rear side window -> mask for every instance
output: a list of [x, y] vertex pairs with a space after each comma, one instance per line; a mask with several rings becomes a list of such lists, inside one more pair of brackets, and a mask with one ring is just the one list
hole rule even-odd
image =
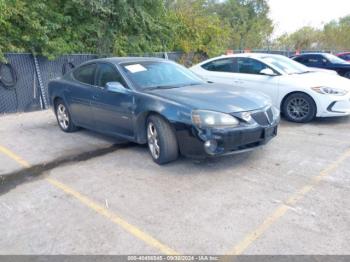
[[230, 58], [225, 58], [227, 59], [221, 59], [213, 61], [210, 62], [203, 65], [201, 67], [209, 71], [223, 72], [234, 73], [232, 72], [237, 72], [237, 65], [234, 59]]
[[87, 64], [89, 65], [85, 65], [76, 69], [73, 73], [74, 78], [80, 82], [91, 85], [94, 85], [94, 79], [96, 67], [96, 64]]
[[97, 82], [96, 84], [101, 87], [105, 87], [107, 82], [117, 82], [121, 83], [125, 88], [126, 86], [126, 84], [123, 79], [119, 72], [117, 71], [115, 67], [110, 64], [103, 63], [98, 65], [97, 76]]

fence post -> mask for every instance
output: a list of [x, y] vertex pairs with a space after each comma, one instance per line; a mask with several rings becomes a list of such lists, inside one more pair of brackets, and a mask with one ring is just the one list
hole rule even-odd
[[39, 86], [41, 92], [40, 93], [43, 103], [43, 109], [47, 109], [49, 107], [48, 104], [45, 92], [45, 87], [44, 87], [42, 79], [39, 65], [37, 57], [34, 55], [33, 54], [35, 69], [37, 75]]

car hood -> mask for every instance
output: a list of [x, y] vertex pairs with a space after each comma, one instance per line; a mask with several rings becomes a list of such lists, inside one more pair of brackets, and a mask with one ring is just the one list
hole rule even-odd
[[185, 105], [194, 109], [211, 110], [226, 113], [249, 111], [259, 109], [271, 104], [270, 98], [258, 92], [249, 92], [240, 88], [236, 88], [228, 85], [220, 84], [202, 84], [200, 85], [196, 85], [167, 89], [155, 89], [149, 92], [163, 98]]
[[341, 76], [319, 71], [315, 71], [310, 73], [300, 74], [288, 75], [289, 80], [288, 82], [296, 83], [294, 84], [297, 86], [303, 86], [308, 88], [313, 87], [325, 86], [329, 87], [338, 88], [344, 89], [350, 91], [350, 80]]
[[350, 69], [350, 63], [346, 63], [348, 64], [344, 63], [344, 64], [340, 63], [338, 64], [333, 64], [335, 67], [348, 68]]

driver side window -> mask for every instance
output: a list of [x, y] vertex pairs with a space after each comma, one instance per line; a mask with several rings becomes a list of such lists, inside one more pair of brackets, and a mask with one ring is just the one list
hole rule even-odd
[[124, 87], [128, 87], [120, 74], [114, 66], [110, 64], [102, 63], [98, 65], [97, 74], [96, 85], [101, 87], [105, 87], [107, 82], [117, 82], [121, 83]]
[[269, 67], [263, 63], [257, 60], [250, 58], [238, 58], [238, 72], [244, 74], [251, 74], [262, 75], [264, 74], [260, 73], [263, 69], [267, 69], [271, 67]]

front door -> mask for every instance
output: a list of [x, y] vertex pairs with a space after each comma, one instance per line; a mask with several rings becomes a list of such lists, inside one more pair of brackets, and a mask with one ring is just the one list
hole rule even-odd
[[261, 71], [268, 68], [272, 70], [269, 66], [255, 59], [243, 57], [238, 57], [237, 60], [237, 73], [234, 74], [236, 79], [238, 79], [241, 87], [242, 87], [253, 92], [257, 91], [265, 94], [270, 97], [272, 101], [275, 106], [279, 107], [278, 102], [279, 104], [278, 97], [279, 99], [278, 83], [279, 75], [274, 76], [266, 75], [262, 74]]
[[[134, 97], [133, 92], [127, 87], [125, 82], [115, 66], [115, 65], [107, 63], [99, 63], [97, 67], [96, 80], [96, 90], [93, 96], [92, 107], [94, 117], [97, 129], [103, 132], [126, 137], [133, 137], [134, 134], [133, 129], [133, 119]], [[115, 92], [107, 91], [106, 86], [107, 82], [119, 82], [126, 87], [125, 92]]]

